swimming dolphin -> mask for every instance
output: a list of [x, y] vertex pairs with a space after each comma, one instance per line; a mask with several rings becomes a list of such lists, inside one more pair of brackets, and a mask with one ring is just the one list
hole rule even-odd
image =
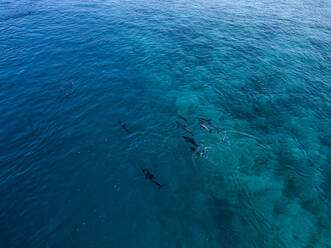
[[210, 133], [212, 133], [212, 130], [207, 127], [207, 126], [202, 123], [200, 123], [200, 127], [206, 130]]
[[178, 115], [178, 119], [179, 118], [183, 120], [187, 123], [188, 123], [187, 119], [181, 115]]
[[187, 132], [191, 134], [193, 136], [195, 135], [183, 124], [177, 121], [176, 120], [176, 124]]
[[216, 127], [211, 121], [212, 120], [207, 120], [202, 118], [198, 118], [198, 119], [200, 122], [200, 123], [208, 125], [215, 128], [217, 131], [218, 132], [220, 132], [219, 128]]
[[197, 148], [195, 147], [190, 146], [190, 150], [194, 152], [195, 152]]
[[199, 147], [199, 145], [193, 138], [185, 136], [182, 136], [184, 139], [186, 143], [190, 143], [195, 146], [198, 147]]
[[166, 185], [162, 185], [156, 181], [156, 179], [152, 173], [149, 170], [142, 168], [141, 169], [145, 176], [145, 178], [150, 180], [160, 188], [158, 189], [160, 189]]
[[118, 120], [118, 122], [122, 127], [128, 134], [129, 134], [133, 133], [129, 130], [128, 129], [125, 124], [126, 123], [124, 123], [120, 120]]

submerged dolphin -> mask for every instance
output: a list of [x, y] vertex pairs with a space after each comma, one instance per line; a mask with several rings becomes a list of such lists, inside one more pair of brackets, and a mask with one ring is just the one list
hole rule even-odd
[[219, 128], [216, 127], [211, 121], [211, 120], [204, 119], [202, 118], [198, 118], [198, 119], [200, 123], [208, 125], [215, 128], [217, 131], [218, 132], [220, 132]]
[[212, 133], [212, 130], [207, 127], [207, 126], [202, 123], [200, 123], [200, 127], [206, 130], [210, 133]]
[[188, 123], [187, 119], [181, 115], [178, 115], [178, 119], [179, 118], [183, 120], [187, 123]]
[[145, 176], [145, 178], [150, 180], [160, 188], [158, 189], [160, 189], [166, 185], [162, 185], [156, 181], [156, 179], [152, 173], [149, 170], [142, 168], [141, 169]]
[[184, 139], [186, 143], [190, 143], [195, 146], [198, 147], [200, 146], [193, 138], [185, 136], [182, 136]]
[[129, 130], [128, 129], [126, 126], [127, 125], [120, 120], [118, 120], [118, 122], [125, 131], [129, 134], [133, 133]]
[[197, 148], [195, 147], [190, 146], [190, 150], [194, 152], [195, 152]]
[[193, 136], [195, 135], [183, 124], [177, 121], [176, 120], [176, 124], [184, 130], [189, 133]]

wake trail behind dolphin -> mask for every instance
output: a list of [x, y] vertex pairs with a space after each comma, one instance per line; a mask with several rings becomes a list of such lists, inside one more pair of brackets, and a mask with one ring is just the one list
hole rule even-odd
[[198, 170], [197, 163], [196, 165], [196, 160], [197, 156], [194, 156], [198, 154], [200, 158], [201, 156], [202, 158], [202, 152], [205, 152], [206, 151], [208, 147], [202, 147], [200, 144], [200, 146], [196, 148], [192, 155], [192, 160], [193, 166], [195, 170]]
[[223, 130], [220, 132], [226, 133], [224, 134], [228, 133], [232, 133], [237, 134], [248, 137], [254, 139], [258, 142], [258, 145], [265, 149], [267, 148], [262, 144], [262, 142], [259, 138], [255, 136], [244, 132], [233, 130]]

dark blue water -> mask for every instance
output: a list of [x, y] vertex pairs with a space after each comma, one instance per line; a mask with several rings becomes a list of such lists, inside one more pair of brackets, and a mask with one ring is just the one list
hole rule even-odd
[[[186, 0], [179, 1], [53, 0], [2, 0], [0, 6], [0, 247], [145, 247], [191, 247], [239, 248], [262, 247], [318, 247], [329, 248], [331, 243], [331, 54], [331, 1], [293, 0], [232, 1]], [[181, 136], [187, 134], [175, 124], [179, 113], [188, 119], [187, 127], [195, 134], [194, 138], [201, 146], [194, 154]], [[200, 128], [196, 117], [210, 119], [220, 130], [219, 134], [212, 126], [212, 134]], [[149, 169], [159, 182], [167, 186], [161, 189], [144, 178], [141, 167]], [[118, 123], [120, 118], [133, 133], [128, 135]]]

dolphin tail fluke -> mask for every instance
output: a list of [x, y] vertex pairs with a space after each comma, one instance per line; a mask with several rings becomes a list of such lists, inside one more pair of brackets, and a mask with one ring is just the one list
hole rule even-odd
[[210, 129], [209, 128], [209, 133], [212, 134], [212, 130]]
[[162, 188], [166, 186], [167, 185], [160, 185], [162, 184], [158, 185], [158, 189], [160, 190]]

